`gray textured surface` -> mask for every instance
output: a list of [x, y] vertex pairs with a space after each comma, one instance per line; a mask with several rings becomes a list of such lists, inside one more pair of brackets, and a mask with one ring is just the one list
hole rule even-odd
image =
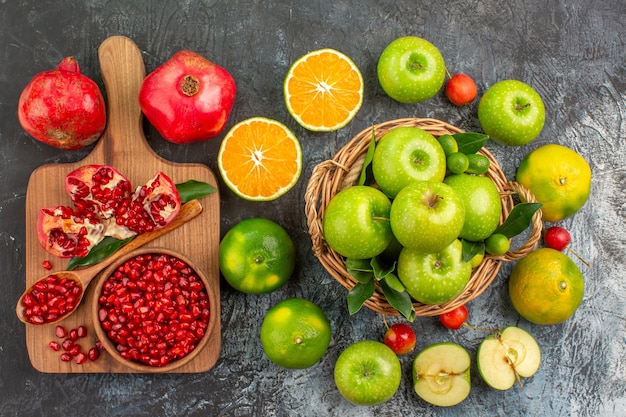
[[[626, 292], [624, 288], [625, 219], [626, 87], [626, 5], [623, 0], [407, 1], [168, 1], [104, 1], [0, 0], [0, 330], [0, 416], [272, 416], [401, 416], [626, 416]], [[96, 48], [108, 35], [127, 35], [140, 46], [149, 72], [179, 49], [193, 49], [230, 69], [238, 85], [238, 97], [229, 125], [257, 114], [285, 122], [301, 140], [304, 154], [304, 172], [294, 191], [271, 203], [246, 203], [221, 186], [222, 234], [241, 219], [262, 215], [284, 224], [298, 245], [297, 272], [286, 287], [268, 296], [245, 296], [222, 284], [222, 351], [217, 365], [207, 373], [188, 375], [48, 375], [33, 371], [25, 350], [24, 328], [14, 316], [14, 305], [24, 286], [24, 202], [28, 177], [34, 168], [46, 163], [76, 161], [88, 151], [62, 152], [37, 143], [21, 130], [16, 115], [16, 102], [22, 88], [35, 73], [53, 67], [66, 55], [75, 55], [86, 74], [100, 82]], [[544, 352], [540, 371], [523, 386], [504, 392], [492, 391], [481, 381], [473, 364], [472, 392], [466, 402], [448, 409], [429, 406], [415, 396], [409, 376], [413, 354], [401, 359], [404, 375], [399, 391], [390, 402], [373, 408], [354, 407], [341, 398], [332, 379], [333, 364], [342, 349], [356, 340], [381, 339], [385, 327], [380, 316], [366, 309], [351, 318], [345, 309], [345, 292], [321, 267], [311, 252], [303, 210], [303, 193], [313, 166], [332, 155], [355, 134], [373, 123], [404, 117], [436, 117], [468, 130], [479, 130], [475, 105], [460, 109], [449, 104], [442, 94], [420, 105], [399, 105], [385, 96], [376, 81], [376, 58], [388, 42], [407, 33], [425, 37], [439, 47], [451, 72], [469, 72], [477, 81], [480, 93], [500, 79], [515, 78], [533, 85], [545, 100], [548, 120], [540, 137], [530, 145], [512, 150], [489, 142], [488, 148], [501, 162], [511, 180], [523, 155], [544, 143], [560, 143], [574, 148], [588, 160], [594, 173], [591, 199], [577, 215], [560, 223], [572, 232], [573, 247], [593, 265], [589, 269], [580, 263], [587, 285], [583, 304], [572, 319], [562, 325], [539, 327], [520, 319], [510, 305], [505, 284], [512, 265], [506, 265], [490, 289], [469, 305], [472, 323], [488, 327], [516, 324], [532, 332]], [[283, 104], [282, 81], [290, 63], [307, 51], [332, 46], [353, 57], [365, 77], [365, 104], [354, 121], [338, 133], [316, 134], [301, 129], [289, 116]], [[258, 334], [262, 317], [269, 307], [290, 295], [307, 298], [324, 308], [333, 326], [333, 341], [321, 362], [308, 370], [279, 370], [263, 356]], [[216, 155], [220, 139], [184, 147], [167, 143], [146, 125], [150, 145], [168, 160], [203, 162], [217, 172]], [[484, 333], [464, 329], [453, 333], [442, 328], [435, 319], [423, 318], [414, 321], [419, 347], [447, 339], [465, 346], [473, 356]]]

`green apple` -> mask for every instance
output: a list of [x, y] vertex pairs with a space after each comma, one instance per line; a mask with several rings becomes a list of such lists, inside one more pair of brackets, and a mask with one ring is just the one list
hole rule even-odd
[[344, 257], [358, 259], [368, 259], [376, 256], [385, 250], [393, 238], [389, 219], [391, 203], [388, 197], [381, 191], [373, 187], [357, 185], [341, 190], [330, 200], [324, 212], [322, 224], [326, 241], [331, 248]]
[[478, 107], [478, 118], [483, 131], [495, 141], [508, 146], [519, 146], [527, 144], [536, 138], [542, 130], [545, 122], [545, 110], [543, 100], [536, 90], [527, 84], [517, 80], [504, 80], [496, 83], [487, 90], [481, 98]]
[[454, 189], [443, 182], [431, 181], [418, 181], [408, 185], [401, 190], [391, 204], [390, 217], [391, 227], [394, 235], [403, 246], [427, 253], [437, 253], [445, 248], [457, 238], [463, 227], [465, 216], [465, 209], [462, 199]]
[[434, 405], [446, 407], [458, 404], [467, 398], [471, 389], [470, 369], [471, 359], [466, 349], [456, 343], [448, 342], [432, 344], [419, 352], [413, 363], [413, 378], [415, 393], [424, 400]]
[[437, 139], [426, 131], [416, 127], [400, 127], [391, 130], [382, 137], [376, 145], [372, 162], [372, 171], [374, 179], [383, 192], [391, 198], [395, 198], [399, 191], [411, 182], [432, 180], [441, 182], [444, 178], [446, 173], [446, 157], [443, 148]]
[[405, 36], [397, 39], [388, 44], [379, 57], [377, 71], [379, 82], [384, 91], [393, 99], [403, 103], [417, 103], [433, 97], [442, 87], [445, 77], [445, 64], [442, 55], [436, 46], [424, 39], [413, 36]]
[[499, 225], [502, 209], [502, 204], [499, 192], [495, 184], [489, 177], [465, 174], [448, 175], [443, 181], [455, 190], [459, 195], [463, 201], [465, 209], [465, 217], [464, 224], [459, 236], [464, 239], [476, 242], [482, 241], [490, 236]]
[[438, 253], [425, 253], [415, 249], [403, 248], [399, 256], [397, 266], [397, 274], [409, 295], [419, 302], [426, 304], [440, 304], [449, 301], [461, 293], [469, 281], [472, 269], [471, 263], [462, 261], [462, 242], [457, 239]]
[[491, 387], [500, 390], [506, 390], [512, 387], [516, 381], [521, 382], [521, 377], [527, 378], [535, 374], [539, 368], [541, 360], [541, 351], [534, 337], [520, 327], [510, 326], [485, 338], [479, 346], [477, 354], [477, 366], [482, 379]]
[[363, 340], [355, 343], [347, 347], [339, 356], [335, 364], [334, 373], [334, 378], [337, 388], [344, 398], [357, 405], [376, 405], [388, 401], [398, 390], [401, 380], [402, 372], [400, 362], [396, 354], [387, 346], [380, 342], [372, 340]]

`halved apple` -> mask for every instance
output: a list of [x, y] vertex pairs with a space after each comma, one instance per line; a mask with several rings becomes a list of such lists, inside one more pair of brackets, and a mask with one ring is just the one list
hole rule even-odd
[[469, 395], [471, 387], [470, 374], [470, 367], [471, 359], [469, 353], [460, 345], [450, 342], [444, 342], [431, 345], [419, 352], [414, 361], [413, 366], [414, 389], [418, 396], [431, 404], [439, 406], [453, 406], [463, 401]]
[[533, 336], [519, 327], [511, 326], [498, 331], [484, 339], [479, 346], [477, 354], [477, 364], [480, 375], [489, 386], [499, 390], [506, 390], [512, 387], [517, 380], [521, 384], [521, 377], [527, 378], [535, 374], [539, 368], [541, 360], [541, 352], [539, 346]]

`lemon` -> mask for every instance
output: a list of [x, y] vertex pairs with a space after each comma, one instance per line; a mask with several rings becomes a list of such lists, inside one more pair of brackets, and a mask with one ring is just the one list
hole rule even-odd
[[254, 294], [268, 293], [277, 289], [285, 284], [291, 276], [295, 267], [295, 246], [291, 238], [283, 227], [269, 219], [261, 218], [250, 218], [239, 222], [224, 235], [219, 247], [219, 264], [221, 272], [228, 283], [234, 288], [245, 293]]
[[574, 214], [583, 206], [589, 197], [591, 185], [591, 170], [586, 160], [574, 150], [558, 144], [548, 144], [540, 147], [528, 154], [519, 165], [517, 172], [517, 181], [532, 192], [538, 202], [543, 204], [541, 209], [544, 221], [556, 222]]
[[291, 298], [279, 302], [268, 311], [261, 326], [260, 337], [265, 354], [271, 361], [280, 366], [292, 369], [301, 369], [311, 367], [320, 360], [327, 350], [330, 343], [332, 333], [329, 321], [319, 306], [307, 300], [299, 298]]
[[541, 248], [532, 252], [523, 258], [514, 266], [509, 281], [509, 294], [514, 307], [522, 317], [533, 323], [544, 325], [549, 325], [563, 322], [572, 316], [581, 303], [584, 292], [584, 280], [581, 272], [575, 263], [566, 255], [556, 250], [548, 248]]

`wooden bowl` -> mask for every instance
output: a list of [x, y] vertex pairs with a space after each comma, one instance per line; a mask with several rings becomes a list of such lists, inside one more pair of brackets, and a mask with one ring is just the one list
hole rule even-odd
[[[130, 253], [107, 268], [97, 279], [92, 306], [92, 313], [95, 331], [99, 339], [104, 346], [107, 353], [120, 363], [138, 372], [145, 373], [162, 373], [171, 371], [184, 365], [193, 360], [199, 352], [201, 352], [208, 342], [218, 319], [214, 313], [213, 306], [217, 306], [217, 300], [214, 291], [202, 270], [195, 266], [193, 262], [182, 254], [163, 248], [143, 248]], [[163, 366], [153, 366], [139, 361], [127, 359], [121, 355], [116, 344], [110, 339], [107, 330], [103, 329], [99, 316], [99, 311], [101, 307], [100, 299], [105, 283], [117, 268], [136, 256], [150, 254], [164, 254], [172, 256], [181, 260], [191, 267], [204, 285], [204, 289], [208, 296], [210, 312], [207, 325], [203, 336], [196, 343], [195, 348], [182, 357], [174, 360]]]

